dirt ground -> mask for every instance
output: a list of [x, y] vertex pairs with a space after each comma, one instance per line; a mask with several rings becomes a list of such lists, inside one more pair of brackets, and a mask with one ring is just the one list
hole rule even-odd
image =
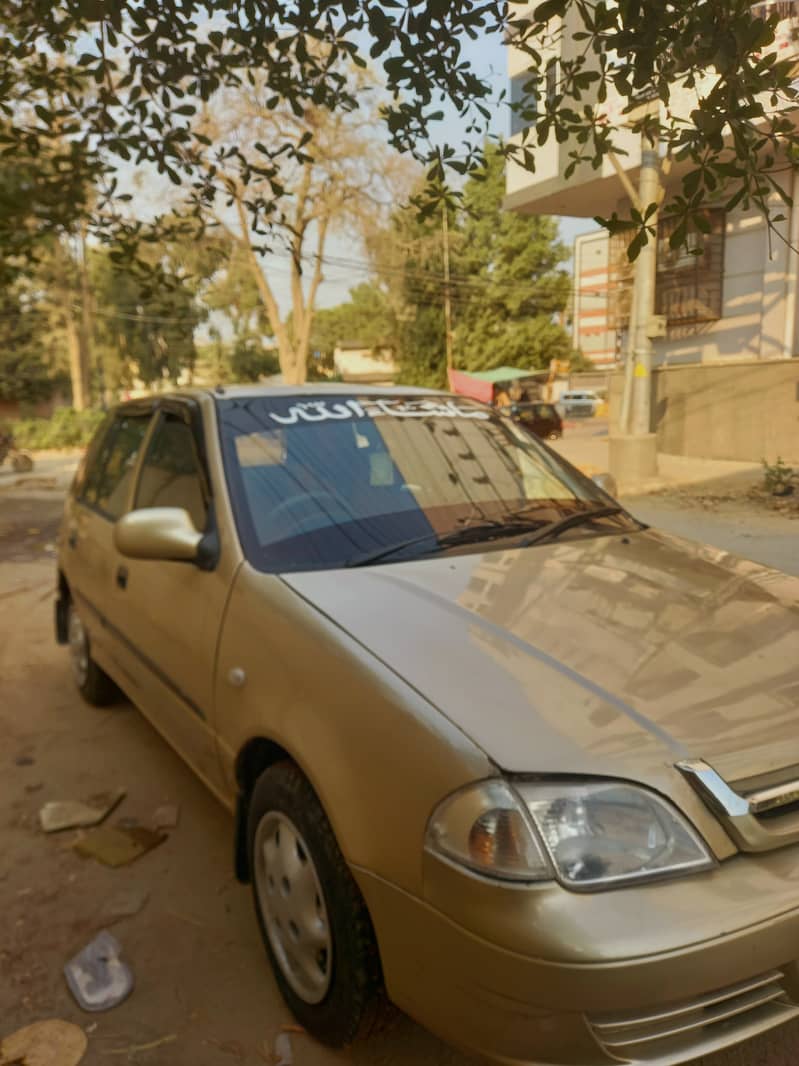
[[[53, 641], [54, 559], [51, 548], [61, 511], [60, 493], [26, 498], [2, 491], [0, 505], [0, 857], [0, 1038], [33, 1021], [57, 1017], [85, 1027], [90, 1041], [85, 1066], [141, 1061], [148, 1066], [212, 1066], [271, 1063], [275, 1038], [292, 1019], [279, 997], [261, 944], [248, 890], [232, 878], [232, 819], [136, 710], [127, 702], [103, 711], [86, 706], [74, 690], [65, 651]], [[162, 803], [179, 804], [180, 820], [166, 842], [128, 867], [109, 869], [72, 851], [75, 831], [47, 836], [38, 827], [38, 811], [47, 800], [87, 798], [122, 786], [128, 795], [111, 819], [132, 817], [144, 823]], [[399, 1015], [385, 1033], [349, 1051], [331, 1052], [301, 1034], [290, 1034], [295, 1066], [471, 1066], [475, 1062], [444, 1045], [408, 1019]], [[87, 1015], [73, 1002], [62, 973], [63, 964], [104, 927], [113, 931], [136, 977], [136, 988], [127, 1002], [107, 1013]], [[140, 914], [120, 920], [112, 917], [123, 893], [145, 891], [150, 895]]]
[[[85, 705], [74, 691], [64, 650], [54, 644], [52, 629], [54, 562], [52, 546], [61, 508], [60, 492], [34, 486], [19, 491], [0, 486], [0, 839], [0, 1037], [36, 1020], [59, 1017], [84, 1027], [90, 1038], [84, 1066], [132, 1062], [153, 1066], [218, 1066], [275, 1062], [272, 1052], [276, 1036], [291, 1019], [278, 994], [262, 950], [247, 888], [237, 885], [231, 873], [231, 818], [129, 703], [98, 711]], [[130, 866], [112, 870], [73, 852], [74, 832], [47, 836], [38, 828], [38, 810], [49, 799], [84, 799], [119, 787], [127, 788], [127, 797], [111, 819], [134, 818], [144, 823], [162, 803], [179, 804], [180, 821], [165, 843]], [[294, 1066], [476, 1066], [476, 1061], [449, 1048], [407, 1019], [400, 1016], [383, 1035], [343, 1052], [330, 1052], [301, 1034], [291, 1033]], [[102, 928], [109, 928], [123, 945], [124, 955], [135, 973], [136, 987], [128, 1001], [108, 1013], [87, 1015], [73, 1002], [62, 975], [63, 964]], [[799, 1023], [726, 1054], [704, 1060], [704, 1066], [793, 1066], [799, 1059]], [[123, 894], [143, 890], [149, 897], [139, 913], [121, 920], [113, 916]]]

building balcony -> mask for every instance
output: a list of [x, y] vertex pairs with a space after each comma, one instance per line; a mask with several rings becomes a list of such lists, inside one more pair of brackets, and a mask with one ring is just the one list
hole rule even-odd
[[[532, 172], [511, 159], [508, 164], [505, 207], [526, 214], [548, 214], [590, 217], [611, 215], [625, 200], [624, 190], [611, 157], [605, 157], [597, 169], [587, 162], [579, 165], [568, 181], [564, 177], [575, 145], [569, 142], [559, 144], [551, 134], [545, 145], [537, 146], [534, 130], [529, 130], [529, 139], [525, 140], [525, 132], [517, 130], [510, 139], [512, 145], [526, 145], [535, 159], [536, 169]], [[628, 128], [629, 118], [623, 113], [628, 101], [620, 96], [609, 86], [606, 108], [607, 122], [616, 129], [617, 160], [632, 182], [637, 185], [640, 162], [640, 136]], [[777, 53], [781, 59], [796, 58], [799, 66], [799, 0], [765, 0], [752, 6], [754, 12], [765, 17], [775, 12], [780, 15], [775, 40], [767, 51]], [[716, 76], [710, 72], [691, 89], [675, 85], [668, 105], [669, 113], [678, 122], [689, 121], [699, 97], [713, 86]], [[525, 79], [531, 77], [525, 66], [528, 58], [510, 42], [508, 53], [508, 69], [511, 80], [511, 99], [518, 99]], [[675, 186], [693, 165], [687, 162], [672, 169], [668, 184]], [[569, 47], [571, 34], [563, 33], [564, 47]]]

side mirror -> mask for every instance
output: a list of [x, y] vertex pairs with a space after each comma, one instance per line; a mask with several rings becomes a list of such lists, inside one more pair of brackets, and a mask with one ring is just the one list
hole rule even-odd
[[168, 561], [197, 561], [203, 534], [197, 531], [187, 511], [179, 508], [149, 508], [130, 512], [117, 521], [114, 527], [114, 545], [124, 557]]
[[618, 486], [615, 478], [609, 473], [601, 473], [592, 476], [591, 480], [605, 493], [614, 498], [618, 497]]

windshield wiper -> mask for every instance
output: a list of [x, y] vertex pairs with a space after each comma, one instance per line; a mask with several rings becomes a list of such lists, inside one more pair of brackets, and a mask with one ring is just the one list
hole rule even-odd
[[609, 517], [625, 512], [620, 506], [606, 506], [571, 514], [541, 527], [538, 521], [513, 516], [508, 519], [485, 519], [444, 534], [429, 533], [387, 546], [354, 558], [344, 564], [347, 568], [365, 566], [383, 560], [403, 551], [433, 541], [425, 553], [472, 543], [520, 535], [534, 527], [534, 531], [518, 543], [518, 547], [523, 548], [557, 536], [569, 528], [600, 518]]
[[343, 565], [348, 568], [368, 565], [394, 555], [404, 550], [433, 541], [428, 551], [441, 549], [508, 536], [515, 536], [530, 530], [531, 526], [540, 524], [522, 519], [503, 520], [497, 519], [486, 519], [443, 534], [429, 533], [387, 546], [354, 558]]
[[524, 548], [551, 539], [555, 538], [565, 531], [576, 526], [601, 518], [609, 517], [624, 513], [623, 507], [615, 505], [599, 507], [588, 511], [577, 512], [550, 523], [537, 530], [520, 542], [519, 547]]

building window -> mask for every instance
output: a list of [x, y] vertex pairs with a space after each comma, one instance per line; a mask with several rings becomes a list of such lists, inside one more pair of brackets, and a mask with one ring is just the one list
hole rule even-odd
[[723, 210], [715, 209], [704, 212], [711, 228], [708, 233], [696, 231], [688, 235], [686, 244], [676, 249], [670, 248], [669, 239], [679, 223], [676, 219], [663, 219], [658, 228], [656, 288], [656, 313], [666, 317], [668, 328], [711, 322], [720, 318], [722, 313], [725, 215]]
[[799, 17], [799, 4], [794, 0], [761, 0], [761, 2], [753, 3], [750, 8], [752, 15], [765, 20], [776, 13], [780, 20], [791, 18]]
[[[689, 235], [686, 244], [676, 249], [670, 247], [669, 240], [678, 223], [676, 219], [662, 219], [658, 227], [655, 299], [655, 314], [666, 316], [668, 335], [673, 337], [684, 331], [693, 332], [693, 327], [719, 319], [722, 315], [725, 214], [720, 208], [704, 212], [711, 228], [708, 233], [695, 232]], [[626, 258], [630, 235], [623, 233], [610, 236], [610, 256], [608, 322], [611, 329], [620, 331], [628, 329], [635, 266]]]
[[537, 84], [539, 93], [543, 90], [543, 95], [550, 104], [559, 91], [560, 71], [560, 63], [556, 60], [546, 68], [543, 78], [534, 71], [526, 70], [510, 79], [511, 125], [511, 137], [530, 127], [535, 122], [537, 115], [537, 100], [532, 96]]
[[531, 126], [535, 120], [536, 110], [535, 100], [531, 96], [531, 91], [536, 80], [536, 74], [528, 70], [517, 75], [510, 79], [511, 125], [511, 136], [515, 136]]

